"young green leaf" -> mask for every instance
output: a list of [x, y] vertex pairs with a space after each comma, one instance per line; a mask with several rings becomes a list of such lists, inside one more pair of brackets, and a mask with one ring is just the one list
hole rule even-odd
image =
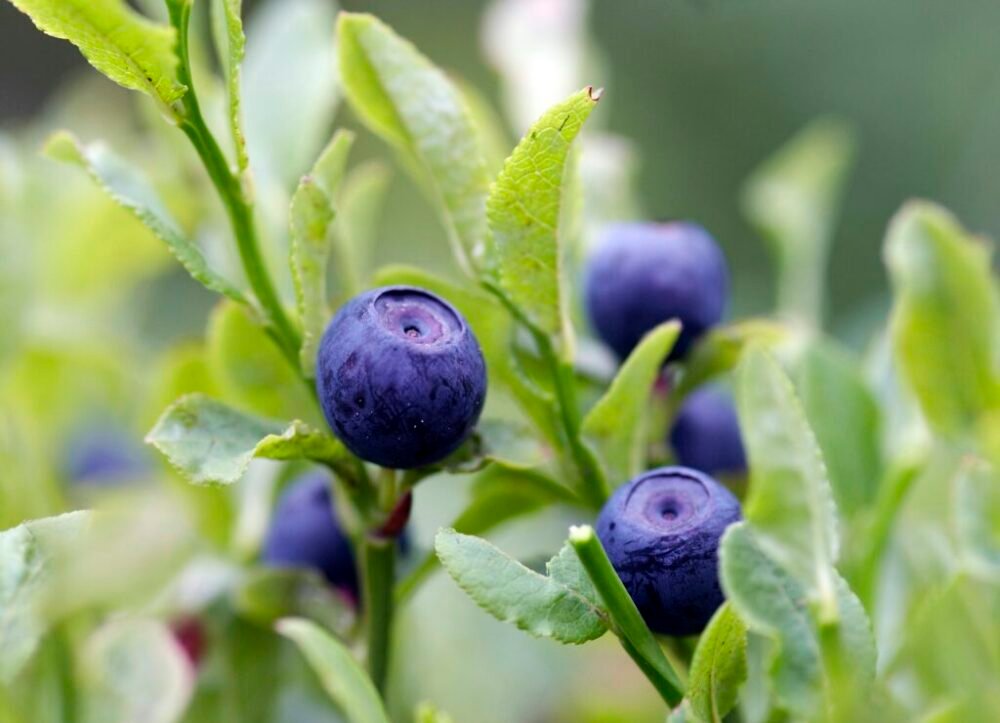
[[608, 629], [604, 613], [592, 600], [551, 576], [547, 577], [531, 570], [509, 557], [485, 540], [442, 528], [435, 537], [435, 548], [442, 564], [459, 586], [482, 608], [501, 621], [510, 622], [533, 636], [551, 638], [563, 643], [580, 644], [599, 637]]
[[737, 404], [743, 437], [748, 451], [751, 474], [750, 492], [745, 503], [745, 514], [762, 548], [802, 585], [808, 595], [819, 602], [821, 621], [835, 621], [837, 616], [834, 563], [838, 553], [838, 536], [836, 512], [822, 455], [789, 379], [775, 361], [760, 349], [752, 349], [746, 354], [738, 371]]
[[0, 683], [7, 684], [13, 679], [33, 655], [50, 622], [42, 612], [40, 604], [61, 551], [72, 549], [90, 520], [90, 512], [72, 512], [60, 516], [30, 521], [0, 533], [0, 636]]
[[357, 664], [347, 648], [313, 622], [299, 618], [285, 618], [276, 624], [278, 632], [296, 644], [319, 679], [323, 688], [343, 713], [349, 723], [389, 723], [390, 719], [372, 681]]
[[562, 282], [564, 253], [558, 237], [565, 168], [571, 145], [601, 96], [601, 91], [587, 87], [546, 112], [529, 131], [506, 161], [487, 201], [487, 215], [492, 236], [489, 257], [490, 271], [500, 289], [514, 306], [539, 330], [550, 335], [565, 334], [568, 298]]
[[375, 17], [366, 14], [340, 13], [337, 25], [338, 56], [344, 90], [352, 106], [370, 129], [395, 147], [426, 174], [442, 208], [454, 251], [463, 268], [471, 272], [482, 259], [486, 234], [485, 206], [488, 178], [478, 135], [461, 95], [448, 78], [412, 45]]
[[171, 105], [183, 96], [188, 89], [177, 80], [178, 59], [175, 50], [175, 33], [173, 28], [152, 22], [133, 10], [122, 0], [11, 0], [12, 4], [30, 17], [39, 30], [54, 37], [67, 40], [77, 47], [91, 65], [119, 85], [145, 93], [158, 103], [167, 115], [177, 116]]
[[202, 395], [192, 394], [181, 398], [166, 410], [145, 439], [164, 454], [173, 466], [194, 484], [231, 484], [241, 477], [254, 457], [282, 460], [307, 459], [334, 466], [346, 464], [351, 456], [338, 440], [299, 421], [284, 423], [248, 415]]
[[330, 227], [335, 215], [333, 197], [344, 175], [348, 154], [354, 139], [353, 133], [341, 130], [336, 133], [315, 164], [310, 174], [302, 178], [291, 202], [291, 237], [290, 260], [303, 335], [300, 353], [300, 365], [307, 376], [312, 377], [315, 372], [316, 357], [319, 341], [330, 316], [327, 297], [327, 269], [331, 246]]
[[720, 565], [722, 584], [729, 602], [749, 628], [778, 641], [779, 649], [771, 670], [776, 693], [784, 705], [793, 712], [808, 717], [817, 710], [820, 700], [821, 660], [815, 631], [808, 609], [805, 589], [766, 554], [748, 523], [744, 522], [729, 527], [720, 545]]
[[837, 209], [854, 154], [855, 140], [851, 127], [836, 119], [822, 118], [810, 123], [753, 174], [747, 183], [743, 197], [744, 213], [770, 244], [778, 266], [778, 309], [785, 316], [817, 326], [821, 323], [825, 267]]
[[747, 634], [746, 627], [730, 603], [725, 603], [715, 614], [699, 640], [691, 665], [688, 688], [686, 696], [693, 710], [703, 720], [712, 723], [720, 723], [737, 702], [740, 687], [747, 677], [746, 642]]
[[104, 624], [86, 641], [81, 668], [85, 682], [84, 699], [89, 721], [142, 721], [152, 723], [171, 723], [181, 718], [191, 698], [194, 688], [194, 678], [189, 660], [169, 629], [155, 620], [121, 619]]
[[170, 251], [194, 278], [208, 288], [241, 303], [246, 303], [243, 295], [233, 284], [211, 269], [200, 248], [183, 233], [147, 179], [101, 143], [82, 145], [70, 133], [58, 132], [49, 138], [45, 146], [45, 153], [52, 158], [79, 166], [117, 203], [129, 211], [167, 245]]
[[919, 401], [927, 421], [941, 433], [954, 435], [970, 431], [980, 414], [1000, 408], [1000, 301], [991, 265], [991, 245], [968, 234], [948, 211], [928, 202], [911, 202], [904, 206], [890, 224], [884, 252], [895, 295], [891, 329], [896, 360]]
[[609, 479], [625, 481], [638, 473], [643, 463], [643, 449], [646, 439], [646, 418], [651, 390], [666, 358], [680, 333], [680, 324], [676, 321], [670, 321], [657, 326], [644, 337], [622, 365], [610, 387], [585, 417], [582, 426], [583, 435], [592, 440], [605, 464]]
[[882, 474], [879, 444], [880, 436], [880, 410], [856, 363], [847, 353], [831, 342], [823, 340], [810, 345], [798, 363], [796, 370], [804, 409], [823, 453], [837, 507], [850, 520], [855, 514], [870, 507], [878, 492], [878, 483]]
[[241, 64], [244, 56], [246, 41], [242, 21], [242, 0], [212, 0], [210, 7], [213, 32], [216, 48], [227, 84], [228, 112], [228, 119], [235, 152], [237, 169], [242, 173], [247, 170], [249, 162], [242, 122], [241, 95]]

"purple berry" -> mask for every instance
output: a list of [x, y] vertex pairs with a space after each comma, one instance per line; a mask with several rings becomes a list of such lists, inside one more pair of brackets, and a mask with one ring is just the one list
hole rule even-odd
[[645, 334], [662, 322], [675, 318], [682, 322], [682, 332], [667, 361], [683, 358], [698, 337], [721, 320], [728, 300], [728, 270], [722, 251], [708, 232], [700, 226], [688, 221], [616, 224], [608, 228], [589, 259], [585, 283], [585, 303], [590, 320], [597, 334], [624, 360]]
[[685, 467], [665, 467], [645, 473], [618, 488], [606, 503], [597, 520], [597, 533], [613, 565], [650, 628], [659, 633], [675, 637], [700, 633], [724, 598], [719, 582], [717, 555], [720, 539], [727, 526], [741, 518], [740, 504], [727, 489], [703, 473]]
[[730, 394], [719, 387], [705, 387], [692, 392], [684, 401], [679, 410], [670, 432], [670, 442], [679, 464], [699, 470], [708, 474], [744, 474], [748, 468], [737, 413]]
[[375, 289], [357, 296], [340, 309], [327, 328], [318, 352], [316, 384], [319, 398], [330, 427], [351, 451], [364, 460], [386, 467], [407, 469], [436, 463], [457, 449], [473, 430], [484, 404], [487, 384], [485, 364], [479, 345], [464, 319], [450, 304], [428, 291], [413, 287], [396, 286]]

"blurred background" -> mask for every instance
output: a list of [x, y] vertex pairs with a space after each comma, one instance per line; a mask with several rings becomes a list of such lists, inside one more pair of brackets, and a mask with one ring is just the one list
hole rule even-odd
[[[832, 242], [826, 292], [826, 327], [859, 350], [884, 323], [889, 304], [881, 247], [888, 220], [906, 198], [924, 196], [946, 205], [972, 230], [1000, 235], [1000, 188], [992, 173], [1000, 146], [993, 120], [1000, 117], [1000, 3], [983, 0], [839, 0], [641, 0], [636, 2], [547, 0], [499, 3], [476, 0], [342, 0], [340, 7], [376, 13], [447, 71], [483, 92], [483, 100], [506, 117], [496, 130], [509, 150], [532, 117], [585, 83], [605, 87], [607, 94], [587, 127], [605, 140], [586, 151], [583, 164], [603, 165], [605, 200], [621, 193], [633, 171], [635, 196], [610, 214], [698, 220], [718, 238], [729, 259], [734, 283], [731, 317], [768, 313], [775, 304], [769, 248], [741, 211], [743, 184], [760, 164], [814, 118], [833, 115], [852, 127], [857, 146]], [[191, 280], [140, 225], [104, 198], [80, 172], [41, 158], [37, 150], [52, 131], [66, 127], [85, 140], [106, 139], [153, 177], [172, 210], [222, 268], [230, 263], [226, 226], [185, 139], [156, 118], [155, 110], [92, 71], [70, 44], [41, 35], [11, 4], [0, 2], [0, 311], [5, 322], [0, 346], [0, 527], [91, 503], [95, 490], [66, 483], [87, 478], [98, 461], [124, 478], [163, 479], [185, 509], [131, 501], [129, 509], [150, 510], [136, 531], [162, 530], [120, 565], [184, 589], [166, 604], [167, 617], [197, 613], [236, 566], [253, 561], [273, 491], [297, 470], [259, 462], [231, 493], [188, 487], [138, 443], [165, 406], [184, 391], [208, 391], [284, 417], [283, 377], [262, 377], [253, 353], [268, 346], [232, 314], [212, 313], [218, 300]], [[663, 718], [653, 691], [610, 639], [577, 651], [522, 636], [478, 610], [450, 580], [439, 574], [418, 594], [402, 620], [396, 706], [430, 698], [460, 721], [639, 721]], [[248, 132], [265, 229], [281, 240], [289, 192], [336, 126], [360, 127], [338, 100], [330, 45], [336, 5], [324, 0], [244, 0], [249, 49], [243, 75]], [[405, 173], [393, 167], [384, 208], [374, 227], [371, 267], [395, 261], [454, 275], [443, 230], [433, 211]], [[466, 481], [438, 476], [423, 484], [417, 495], [412, 535], [418, 549], [461, 510]], [[542, 560], [560, 545], [573, 514], [552, 511], [496, 536], [497, 544], [525, 560]], [[333, 720], [312, 694], [291, 689], [268, 720]], [[363, 132], [351, 159], [388, 158], [383, 145]], [[104, 578], [89, 589], [104, 604], [127, 597]], [[116, 459], [93, 458], [104, 433], [115, 436]], [[220, 109], [218, 87], [206, 80], [203, 93], [210, 111]], [[236, 351], [217, 340], [226, 336], [244, 342]], [[161, 2], [134, 2], [155, 15]], [[270, 655], [248, 646], [241, 655]]]
[[[993, 40], [1000, 23], [1000, 4], [986, 0], [903, 0], [819, 2], [784, 0], [672, 0], [668, 2], [593, 0], [586, 23], [603, 60], [584, 81], [608, 87], [607, 102], [594, 121], [632, 140], [640, 163], [638, 189], [647, 211], [653, 217], [689, 217], [699, 220], [719, 238], [736, 270], [734, 311], [739, 315], [769, 307], [769, 268], [760, 243], [739, 212], [738, 189], [754, 167], [809, 120], [820, 114], [837, 114], [856, 126], [860, 149], [836, 233], [829, 273], [829, 306], [834, 326], [856, 340], [872, 305], [884, 309], [885, 276], [878, 252], [889, 217], [908, 196], [929, 197], [952, 209], [969, 228], [995, 236], [1000, 230], [1000, 191], [992, 177], [993, 162], [1000, 154], [1000, 137], [993, 121], [1000, 113], [1000, 47]], [[483, 53], [480, 26], [487, 3], [480, 0], [343, 1], [343, 8], [376, 12], [442, 66], [455, 71], [496, 100], [502, 92], [497, 74]], [[68, 44], [34, 33], [28, 20], [7, 3], [0, 5], [0, 122], [8, 129], [31, 119], [81, 72], [88, 72], [78, 53]], [[382, 243], [424, 249], [420, 228], [409, 223], [394, 227], [390, 219]], [[247, 0], [245, 10], [251, 18], [260, 2]], [[426, 234], [440, 233], [428, 213]], [[515, 32], [505, 42], [519, 43]], [[406, 198], [397, 190], [394, 204]]]

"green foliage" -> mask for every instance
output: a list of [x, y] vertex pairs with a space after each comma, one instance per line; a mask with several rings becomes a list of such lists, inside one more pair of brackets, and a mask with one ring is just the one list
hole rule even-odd
[[46, 154], [55, 159], [81, 167], [117, 203], [129, 211], [167, 245], [170, 251], [195, 279], [210, 289], [238, 301], [244, 301], [241, 291], [211, 268], [198, 246], [184, 234], [154, 189], [143, 176], [101, 143], [84, 146], [68, 133], [60, 132], [50, 137], [45, 148]]
[[[593, 440], [603, 458], [609, 478], [618, 481], [628, 480], [639, 472], [644, 462], [643, 453], [647, 435], [646, 424], [651, 390], [664, 362], [680, 333], [680, 324], [674, 320], [660, 325], [646, 335], [627, 358], [604, 396], [597, 402], [584, 419], [582, 429], [583, 434]], [[621, 420], [632, 420], [631, 424], [623, 424]]]
[[427, 180], [444, 213], [456, 257], [465, 270], [471, 270], [481, 262], [485, 246], [486, 229], [484, 211], [488, 181], [478, 135], [461, 95], [445, 75], [409, 43], [376, 18], [370, 15], [342, 13], [337, 24], [338, 55], [344, 90], [352, 106], [369, 128], [403, 153]]
[[744, 212], [768, 242], [777, 261], [778, 277], [778, 310], [783, 316], [817, 326], [821, 323], [825, 267], [837, 209], [852, 163], [856, 142], [851, 128], [844, 122], [830, 118], [822, 118], [811, 122], [752, 175], [746, 185], [743, 196]]
[[759, 350], [750, 350], [739, 371], [737, 400], [740, 420], [751, 471], [751, 488], [743, 510], [760, 547], [799, 582], [807, 595], [819, 604], [821, 620], [833, 623], [837, 618], [834, 563], [838, 552], [838, 521], [822, 455], [789, 380], [774, 360]]
[[990, 247], [968, 234], [948, 212], [927, 202], [911, 202], [893, 218], [886, 241], [885, 255], [896, 297], [891, 326], [895, 355], [904, 376], [919, 401], [928, 422], [945, 435], [968, 433], [981, 415], [1000, 406], [1000, 299], [991, 268]]
[[90, 518], [86, 512], [74, 512], [54, 517], [28, 522], [0, 533], [0, 635], [0, 683], [9, 683], [30, 659], [46, 630], [48, 621], [41, 611], [41, 602], [51, 580], [55, 564], [65, 561], [58, 556], [72, 549]]
[[290, 259], [301, 325], [303, 329], [300, 365], [308, 378], [314, 375], [319, 341], [330, 314], [327, 301], [327, 269], [330, 253], [330, 227], [335, 215], [333, 197], [345, 173], [347, 156], [353, 143], [353, 134], [339, 130], [317, 160], [310, 174], [302, 178], [292, 198], [291, 207], [291, 240]]
[[29, 16], [40, 30], [54, 37], [64, 39], [74, 44], [94, 67], [109, 78], [124, 87], [143, 92], [158, 102], [167, 115], [173, 115], [172, 104], [184, 95], [188, 89], [176, 79], [178, 59], [174, 51], [176, 37], [172, 28], [154, 23], [135, 12], [122, 0], [10, 0], [16, 7]]
[[283, 423], [246, 414], [199, 394], [183, 396], [165, 411], [147, 437], [147, 441], [163, 453], [175, 468], [194, 484], [232, 484], [241, 478], [254, 457], [282, 460], [307, 459], [336, 466], [348, 461], [350, 455], [338, 440], [299, 421]]
[[588, 87], [547, 111], [528, 132], [508, 159], [491, 191], [487, 204], [487, 214], [492, 235], [489, 257], [489, 266], [498, 286], [509, 300], [530, 323], [546, 334], [567, 336], [566, 319], [568, 299], [562, 259], [565, 252], [558, 238], [564, 173], [571, 145], [601, 96], [600, 92]]
[[607, 629], [605, 613], [596, 602], [592, 590], [586, 587], [578, 587], [582, 577], [574, 571], [565, 551], [548, 563], [549, 576], [545, 576], [531, 570], [509, 557], [485, 540], [442, 528], [435, 537], [435, 549], [443, 565], [459, 586], [482, 608], [501, 621], [510, 622], [533, 636], [551, 638], [561, 643], [578, 644], [600, 637]]
[[277, 630], [296, 644], [318, 677], [324, 689], [343, 712], [349, 723], [388, 723], [389, 719], [377, 692], [371, 681], [355, 662], [349, 650], [315, 624], [304, 619], [288, 618], [277, 622]]
[[241, 173], [246, 171], [249, 164], [242, 118], [241, 79], [241, 66], [245, 53], [246, 40], [242, 22], [242, 0], [213, 0], [210, 6], [215, 44], [227, 85], [226, 90], [228, 102], [228, 119], [238, 168]]
[[692, 709], [697, 716], [712, 723], [719, 723], [737, 703], [739, 690], [747, 675], [746, 648], [746, 626], [728, 602], [716, 612], [703, 634], [692, 660], [687, 697]]

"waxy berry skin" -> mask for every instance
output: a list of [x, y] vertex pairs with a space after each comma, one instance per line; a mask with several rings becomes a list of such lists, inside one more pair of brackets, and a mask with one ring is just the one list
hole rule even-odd
[[615, 569], [650, 628], [658, 633], [674, 636], [687, 636], [701, 632], [724, 599], [718, 577], [718, 546], [727, 526], [741, 519], [740, 503], [727, 489], [706, 474], [684, 467], [665, 467], [645, 473], [618, 488], [599, 514], [596, 525], [597, 533]]
[[357, 296], [340, 309], [327, 328], [318, 350], [316, 383], [319, 399], [330, 427], [351, 451], [364, 460], [386, 467], [403, 469], [419, 467], [438, 462], [457, 449], [473, 430], [484, 405], [487, 385], [486, 368], [479, 344], [463, 317], [450, 304], [428, 291], [416, 287], [397, 286], [374, 289]]
[[659, 324], [677, 318], [683, 326], [680, 335], [667, 361], [682, 359], [697, 338], [721, 320], [728, 301], [729, 275], [725, 257], [712, 236], [699, 225], [683, 220], [661, 223], [625, 223], [611, 225], [598, 242], [588, 261], [585, 282], [585, 304], [590, 321], [598, 336], [622, 359], [626, 358], [643, 336]]
[[271, 567], [311, 569], [317, 571], [333, 586], [347, 592], [356, 600], [358, 593], [358, 575], [351, 544], [335, 516], [328, 477], [321, 472], [306, 473], [294, 481], [283, 491], [273, 512], [262, 553], [263, 562]]
[[678, 464], [696, 469], [711, 475], [726, 474], [746, 474], [747, 462], [741, 435], [738, 417], [731, 395], [720, 387], [704, 387], [693, 392], [685, 399], [680, 408], [670, 431], [669, 440]]

